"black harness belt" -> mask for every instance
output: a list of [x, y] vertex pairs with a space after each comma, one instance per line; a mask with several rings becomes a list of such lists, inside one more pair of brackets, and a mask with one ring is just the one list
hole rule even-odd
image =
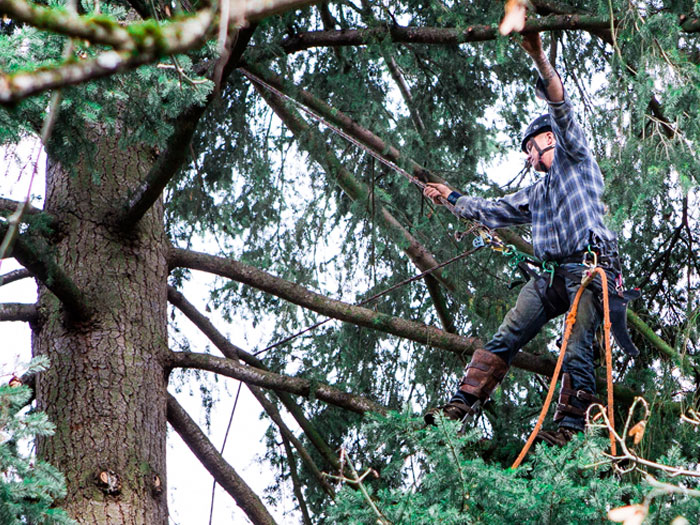
[[[539, 274], [522, 261], [518, 266], [519, 270], [525, 275], [536, 280], [536, 288], [542, 300], [545, 310], [551, 319], [567, 312], [570, 306], [569, 296], [566, 286], [566, 279], [575, 282], [581, 282], [581, 273], [575, 273], [566, 269], [561, 265], [573, 263], [580, 264], [583, 259], [583, 253], [574, 255], [558, 261], [552, 261], [553, 276], [548, 272]], [[627, 326], [627, 307], [629, 302], [641, 297], [641, 292], [637, 289], [621, 291], [616, 288], [615, 279], [608, 279], [608, 291], [610, 310], [611, 332], [618, 346], [627, 354], [632, 357], [638, 356], [640, 352], [630, 337]], [[617, 257], [611, 257], [603, 255], [598, 258], [600, 265], [607, 271], [617, 275], [621, 272]], [[599, 299], [596, 303], [598, 308], [602, 309], [602, 303], [601, 299], [602, 290], [598, 281], [591, 283], [591, 288]]]

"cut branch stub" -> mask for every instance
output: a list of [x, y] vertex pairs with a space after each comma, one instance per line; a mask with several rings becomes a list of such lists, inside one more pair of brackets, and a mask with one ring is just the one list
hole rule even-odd
[[108, 469], [106, 469], [98, 473], [96, 481], [97, 485], [103, 493], [114, 496], [119, 494], [121, 492], [122, 484], [120, 476], [115, 471]]

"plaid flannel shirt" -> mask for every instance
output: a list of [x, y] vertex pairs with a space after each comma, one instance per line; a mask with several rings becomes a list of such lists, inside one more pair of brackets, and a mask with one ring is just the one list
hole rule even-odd
[[532, 223], [532, 241], [535, 257], [544, 260], [559, 260], [586, 249], [595, 237], [609, 249], [616, 251], [616, 236], [603, 224], [604, 206], [601, 200], [604, 188], [603, 178], [598, 165], [590, 150], [582, 128], [576, 120], [571, 102], [565, 93], [563, 102], [554, 102], [547, 100], [556, 142], [552, 164], [545, 176], [530, 186], [503, 198], [492, 200], [468, 196], [459, 196], [456, 200], [452, 199], [457, 212], [464, 217], [476, 220], [491, 228], [497, 228]]

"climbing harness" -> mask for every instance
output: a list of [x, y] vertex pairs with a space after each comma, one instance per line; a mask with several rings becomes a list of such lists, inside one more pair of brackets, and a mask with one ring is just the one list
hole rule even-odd
[[[611, 325], [608, 292], [608, 282], [605, 270], [598, 265], [597, 254], [594, 253], [592, 262], [585, 259], [583, 264], [589, 268], [583, 273], [581, 285], [578, 289], [566, 319], [565, 330], [560, 351], [552, 377], [549, 390], [536, 424], [525, 445], [511, 467], [513, 469], [518, 467], [526, 455], [540, 430], [551, 403], [562, 366], [568, 343], [576, 318], [579, 302], [584, 290], [593, 280], [597, 274], [601, 279], [603, 299], [605, 351], [607, 390], [607, 407], [608, 417], [614, 428], [612, 369], [612, 356], [610, 336]], [[616, 455], [616, 444], [613, 431], [610, 431], [611, 454]]]

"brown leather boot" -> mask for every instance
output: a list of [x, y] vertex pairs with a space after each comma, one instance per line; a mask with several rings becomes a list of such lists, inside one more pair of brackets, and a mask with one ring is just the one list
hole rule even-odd
[[544, 442], [551, 446], [563, 447], [569, 442], [578, 431], [565, 427], [559, 427], [559, 429], [555, 431], [540, 431], [535, 439], [538, 442]]
[[436, 419], [438, 414], [442, 414], [445, 418], [457, 421], [461, 421], [472, 413], [472, 408], [467, 404], [457, 401], [452, 401], [442, 406], [431, 408], [425, 413], [423, 417], [426, 424], [434, 426], [436, 425]]
[[[486, 350], [478, 349], [473, 355], [459, 386], [459, 391], [463, 392], [471, 397], [475, 397], [482, 404], [488, 399], [490, 395], [503, 378], [508, 370], [509, 366], [502, 358]], [[436, 414], [442, 413], [446, 418], [462, 421], [469, 415], [476, 411], [472, 407], [458, 400], [453, 400], [445, 405], [428, 410], [424, 415], [424, 421], [429, 425], [435, 425]]]
[[[577, 417], [584, 418], [588, 408], [591, 404], [596, 403], [603, 404], [601, 400], [596, 397], [592, 393], [581, 390], [574, 390], [570, 374], [564, 373], [562, 376], [559, 399], [554, 417], [554, 422], [559, 422], [563, 420], [566, 415]], [[552, 446], [556, 446], [561, 447], [567, 444], [579, 430], [567, 427], [560, 426], [558, 430], [554, 431], [540, 431], [535, 439], [539, 442], [544, 442]]]

